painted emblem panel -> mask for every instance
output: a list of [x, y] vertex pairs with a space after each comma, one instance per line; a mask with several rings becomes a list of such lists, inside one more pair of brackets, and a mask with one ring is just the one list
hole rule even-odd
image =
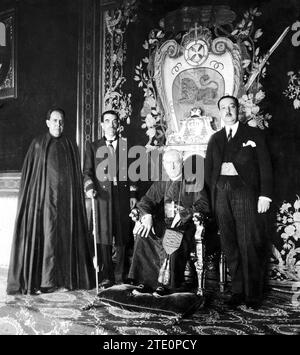
[[242, 81], [241, 75], [242, 69], [240, 48], [226, 37], [219, 37], [213, 40], [211, 32], [207, 28], [195, 26], [183, 38], [180, 45], [174, 40], [165, 41], [155, 54], [155, 81], [160, 99], [161, 108], [165, 115], [167, 126], [167, 145], [201, 145], [199, 149], [205, 152], [208, 140], [215, 131], [221, 128], [221, 123], [218, 112], [217, 102], [220, 97], [225, 94], [237, 95]]

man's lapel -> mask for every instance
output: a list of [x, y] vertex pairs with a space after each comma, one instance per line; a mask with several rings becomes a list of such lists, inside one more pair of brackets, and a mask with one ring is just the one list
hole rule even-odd
[[121, 137], [119, 137], [117, 138], [116, 151], [115, 149], [116, 157], [116, 174], [118, 177], [119, 173], [119, 152], [121, 145]]
[[227, 137], [226, 136], [226, 131], [224, 127], [217, 133], [216, 137], [216, 141], [218, 149], [219, 154], [221, 158], [222, 158]]
[[99, 142], [99, 146], [103, 146], [106, 145], [106, 139], [104, 136], [100, 138]]
[[[217, 133], [216, 138], [216, 143], [218, 155], [220, 161], [220, 165], [222, 163], [223, 155], [224, 150], [227, 143], [227, 139], [225, 127], [224, 127]], [[241, 123], [240, 122], [236, 133], [234, 137], [235, 142], [233, 148], [234, 155], [238, 153], [242, 147], [242, 143], [245, 141], [246, 137], [246, 132], [244, 124]]]

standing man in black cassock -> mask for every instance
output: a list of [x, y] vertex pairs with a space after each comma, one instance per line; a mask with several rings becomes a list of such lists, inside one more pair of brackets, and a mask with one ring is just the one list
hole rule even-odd
[[218, 107], [225, 127], [213, 135], [208, 144], [205, 165], [205, 177], [210, 189], [213, 209], [217, 218], [221, 237], [221, 245], [226, 257], [231, 278], [232, 290], [232, 295], [227, 304], [233, 307], [245, 302], [248, 307], [259, 308], [263, 295], [263, 285], [267, 255], [267, 238], [264, 228], [264, 224], [266, 220], [266, 214], [270, 206], [272, 190], [272, 170], [270, 157], [263, 133], [259, 129], [247, 126], [238, 121], [238, 114], [239, 104], [237, 98], [230, 96], [223, 96], [218, 102]]
[[[87, 144], [83, 171], [84, 175], [84, 185], [87, 198], [96, 198], [96, 204], [98, 208], [98, 221], [97, 240], [99, 261], [98, 262], [102, 280], [100, 284], [100, 288], [107, 288], [111, 286], [115, 283], [122, 283], [124, 278], [125, 249], [129, 239], [130, 229], [129, 231], [130, 221], [128, 217], [130, 210], [136, 204], [135, 191], [135, 186], [129, 184], [126, 164], [127, 158], [127, 142], [125, 138], [119, 136], [120, 121], [117, 112], [110, 110], [102, 113], [101, 118], [101, 125], [103, 130], [104, 136], [91, 144]], [[113, 245], [115, 250], [115, 266], [113, 262]]]
[[48, 110], [46, 122], [49, 132], [33, 140], [28, 151], [23, 164], [16, 220], [8, 275], [7, 294], [33, 294], [43, 292], [51, 292], [61, 287], [71, 290], [80, 288], [89, 289], [94, 286], [94, 274], [88, 236], [87, 222], [78, 150], [76, 144], [63, 135], [65, 112], [59, 108]]

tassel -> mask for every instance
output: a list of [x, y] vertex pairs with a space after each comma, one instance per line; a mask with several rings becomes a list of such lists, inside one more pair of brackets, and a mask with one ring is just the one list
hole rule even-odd
[[163, 285], [168, 285], [170, 280], [170, 257], [168, 254], [166, 259], [165, 259], [163, 264], [161, 268], [160, 269], [159, 273], [158, 282]]

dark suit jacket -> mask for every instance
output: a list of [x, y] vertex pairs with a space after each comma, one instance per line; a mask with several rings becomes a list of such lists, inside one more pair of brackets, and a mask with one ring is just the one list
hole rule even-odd
[[[260, 129], [247, 126], [240, 122], [235, 136], [236, 142], [232, 162], [240, 177], [245, 186], [251, 187], [257, 196], [264, 196], [272, 198], [272, 169], [270, 156], [263, 133]], [[217, 181], [220, 175], [221, 167], [223, 160], [223, 152], [227, 141], [225, 127], [212, 136], [208, 144], [205, 162], [205, 179], [210, 189], [213, 210], [215, 205], [215, 194]], [[243, 144], [249, 141], [255, 142], [255, 148], [250, 145], [244, 147]]]
[[[98, 228], [97, 239], [101, 244], [112, 245], [112, 223], [119, 225], [117, 229], [121, 231], [121, 235], [117, 237], [122, 240], [122, 244], [126, 244], [129, 235], [130, 191], [130, 185], [127, 176], [127, 142], [125, 138], [118, 138], [116, 153], [117, 161], [116, 168], [118, 187], [118, 197], [119, 205], [116, 207], [120, 213], [118, 218], [112, 214], [112, 192], [113, 182], [103, 176], [103, 173], [108, 174], [107, 155], [102, 154], [108, 151], [102, 148], [106, 148], [106, 141], [104, 137], [92, 143], [87, 143], [83, 172], [84, 176], [84, 183], [85, 191], [92, 189], [97, 190], [98, 222]], [[117, 164], [120, 160], [121, 164]]]

